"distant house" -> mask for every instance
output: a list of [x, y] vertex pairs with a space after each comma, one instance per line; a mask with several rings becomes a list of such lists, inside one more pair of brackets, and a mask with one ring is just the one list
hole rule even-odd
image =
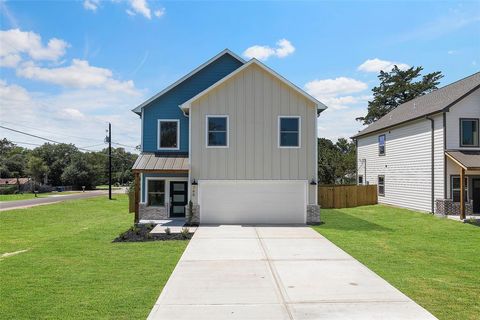
[[257, 60], [245, 61], [230, 50], [225, 50], [214, 57], [133, 110], [141, 117], [142, 127], [141, 153], [134, 166], [139, 195], [136, 210], [141, 219], [163, 219], [173, 217], [185, 217], [188, 200], [193, 202], [194, 219], [202, 223], [296, 223], [319, 222], [319, 208], [317, 201], [317, 117], [327, 107]]
[[0, 186], [19, 185], [21, 186], [28, 183], [30, 180], [30, 178], [0, 178]]
[[438, 214], [480, 213], [480, 134], [479, 130], [480, 108], [480, 72], [479, 72], [425, 95], [416, 98], [401, 105], [354, 136], [357, 144], [357, 156], [358, 184], [378, 184], [379, 202], [423, 211], [434, 212]]

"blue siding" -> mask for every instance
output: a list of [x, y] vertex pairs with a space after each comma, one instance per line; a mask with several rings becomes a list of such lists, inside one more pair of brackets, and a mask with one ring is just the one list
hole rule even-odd
[[151, 174], [144, 173], [141, 185], [141, 201], [142, 203], [146, 202], [145, 192], [146, 188], [146, 178], [153, 177], [162, 177], [166, 178], [179, 177], [188, 177], [188, 174], [182, 174], [184, 173], [178, 174], [161, 174], [149, 173]]
[[144, 108], [143, 151], [148, 152], [162, 152], [157, 149], [157, 127], [158, 119], [180, 119], [180, 152], [188, 152], [189, 148], [188, 133], [188, 118], [184, 116], [178, 106], [212, 85], [242, 65], [242, 63], [227, 53], [222, 56], [195, 74], [167, 92]]

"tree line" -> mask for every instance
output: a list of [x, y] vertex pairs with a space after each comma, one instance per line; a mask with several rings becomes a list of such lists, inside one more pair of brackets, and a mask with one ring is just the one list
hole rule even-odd
[[[12, 178], [29, 177], [37, 184], [55, 186], [72, 186], [78, 189], [84, 186], [88, 189], [92, 189], [97, 185], [108, 184], [109, 155], [107, 147], [100, 151], [82, 152], [74, 144], [56, 144], [46, 143], [33, 149], [28, 149], [15, 144], [4, 137], [0, 142], [0, 178]], [[112, 183], [123, 185], [133, 180], [131, 169], [138, 155], [126, 151], [121, 147], [112, 149]]]

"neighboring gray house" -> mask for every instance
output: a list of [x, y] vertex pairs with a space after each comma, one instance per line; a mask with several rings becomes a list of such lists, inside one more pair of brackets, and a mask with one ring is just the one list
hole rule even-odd
[[463, 210], [468, 214], [472, 212], [480, 213], [480, 147], [479, 143], [480, 95], [480, 72], [402, 104], [392, 111], [354, 136], [357, 144], [358, 184], [378, 184], [379, 203], [393, 205], [440, 214], [458, 214]]
[[302, 223], [319, 221], [319, 208], [317, 201], [317, 116], [327, 107], [254, 58], [247, 62], [230, 51], [225, 50], [178, 81], [133, 110], [142, 117], [142, 152], [133, 168], [138, 185], [136, 210], [139, 219], [161, 219], [171, 217], [185, 217], [188, 200], [192, 200], [196, 220], [202, 223]]

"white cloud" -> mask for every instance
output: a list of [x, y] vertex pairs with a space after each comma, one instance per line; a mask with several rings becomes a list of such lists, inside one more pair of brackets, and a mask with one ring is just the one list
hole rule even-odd
[[161, 8], [159, 9], [154, 11], [154, 15], [157, 17], [161, 17], [166, 13], [166, 9], [165, 8]]
[[307, 92], [318, 99], [318, 97], [333, 96], [337, 96], [343, 94], [347, 94], [359, 92], [364, 90], [368, 88], [367, 84], [361, 81], [352, 78], [344, 77], [340, 77], [333, 79], [314, 80], [305, 84], [305, 88]]
[[15, 55], [26, 54], [31, 58], [38, 61], [44, 60], [55, 61], [64, 55], [69, 44], [61, 39], [53, 38], [49, 40], [47, 45], [45, 47], [42, 43], [41, 37], [37, 34], [33, 32], [27, 32], [16, 29], [9, 29], [11, 30], [0, 31], [0, 43], [2, 44], [0, 47], [0, 57], [9, 60], [10, 62], [14, 59], [18, 60], [18, 58], [12, 58], [11, 55]]
[[130, 5], [133, 12], [136, 13], [140, 14], [149, 19], [151, 19], [151, 11], [147, 4], [146, 0], [130, 0]]
[[268, 46], [255, 45], [250, 47], [245, 50], [243, 54], [245, 57], [250, 59], [253, 58], [264, 61], [271, 57], [271, 56], [275, 56], [279, 58], [284, 58], [291, 54], [295, 51], [295, 47], [291, 43], [291, 42], [286, 39], [281, 39], [276, 43], [277, 47], [276, 48], [272, 48]]
[[[146, 97], [140, 96], [132, 96], [122, 92], [113, 95], [109, 92], [102, 89], [78, 89], [68, 90], [58, 94], [51, 93], [31, 92], [20, 86], [0, 80], [0, 122], [6, 126], [13, 126], [17, 129], [55, 140], [74, 144], [78, 146], [93, 145], [97, 141], [99, 145], [103, 139], [107, 122], [111, 122], [114, 134], [114, 141], [133, 146], [140, 143], [140, 122], [138, 118], [130, 109], [142, 101]], [[26, 141], [34, 143], [42, 143], [46, 141], [26, 137], [20, 134], [1, 129], [2, 136], [15, 141]], [[102, 149], [103, 145], [91, 149]], [[126, 149], [133, 152], [133, 149]]]
[[359, 66], [358, 65], [358, 69], [359, 71], [370, 72], [374, 72], [376, 73], [382, 71], [390, 71], [396, 65], [401, 70], [405, 70], [411, 67], [407, 64], [401, 63], [378, 59], [379, 58], [375, 58], [373, 59], [369, 59], [367, 60]]
[[20, 55], [16, 54], [7, 54], [9, 55], [1, 56], [0, 57], [0, 67], [7, 67], [12, 68], [16, 67], [21, 60], [21, 59]]
[[96, 11], [99, 5], [100, 0], [85, 0], [83, 3], [83, 7], [87, 10]]
[[132, 80], [124, 81], [114, 80], [112, 71], [109, 69], [91, 66], [87, 60], [73, 59], [72, 64], [66, 67], [48, 68], [41, 67], [36, 65], [32, 62], [23, 63], [17, 70], [17, 76], [59, 85], [70, 88], [78, 88], [82, 89], [89, 88], [102, 88], [111, 91], [121, 91], [133, 95], [139, 95]]

